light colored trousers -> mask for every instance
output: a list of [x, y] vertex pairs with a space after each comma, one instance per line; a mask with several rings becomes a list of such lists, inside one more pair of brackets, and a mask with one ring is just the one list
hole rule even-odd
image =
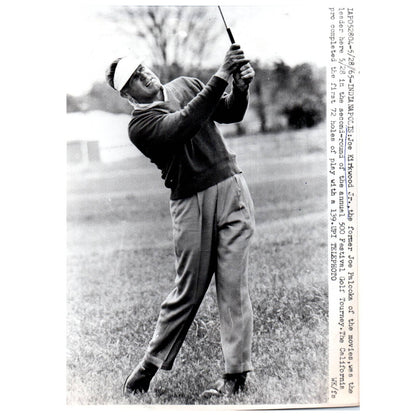
[[175, 287], [162, 304], [155, 331], [144, 358], [158, 367], [167, 370], [171, 368], [207, 290], [214, 272], [219, 311], [221, 340], [225, 363], [225, 373], [237, 373], [252, 370], [251, 349], [253, 325], [252, 308], [249, 296], [247, 272], [249, 244], [254, 231], [254, 212], [253, 203], [246, 183], [242, 174], [237, 174], [189, 198], [170, 201], [176, 259], [176, 272]]

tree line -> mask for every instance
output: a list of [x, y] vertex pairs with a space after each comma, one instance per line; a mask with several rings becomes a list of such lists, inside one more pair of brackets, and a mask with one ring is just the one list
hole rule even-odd
[[[256, 72], [256, 76], [250, 88], [250, 109], [257, 119], [258, 131], [262, 133], [282, 130], [288, 128], [297, 129], [307, 127], [312, 127], [325, 119], [326, 107], [325, 100], [326, 92], [325, 69], [315, 67], [307, 63], [301, 64], [291, 67], [282, 61], [274, 63], [271, 67], [262, 67], [257, 62], [252, 63]], [[103, 80], [95, 83], [85, 95], [77, 96], [67, 95], [67, 112], [100, 110], [109, 112], [130, 114], [133, 108], [124, 100], [120, 99], [119, 94], [111, 88]], [[214, 68], [208, 69], [195, 68], [187, 71], [177, 65], [170, 69], [170, 75], [173, 80], [176, 76], [185, 75], [194, 76], [206, 83], [215, 70]], [[239, 135], [244, 133], [244, 121], [237, 127]]]

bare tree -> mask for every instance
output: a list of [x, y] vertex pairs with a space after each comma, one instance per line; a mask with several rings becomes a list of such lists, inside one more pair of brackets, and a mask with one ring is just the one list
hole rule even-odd
[[211, 7], [179, 6], [124, 6], [112, 8], [111, 14], [105, 16], [116, 23], [122, 29], [144, 40], [146, 45], [154, 60], [153, 64], [158, 71], [163, 82], [177, 75], [180, 70], [187, 70], [201, 67], [209, 55], [215, 42], [222, 32], [221, 27], [217, 22], [218, 18], [215, 8]]

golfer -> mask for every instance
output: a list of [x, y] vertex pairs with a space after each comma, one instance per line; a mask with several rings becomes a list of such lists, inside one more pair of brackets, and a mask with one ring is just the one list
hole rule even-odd
[[[232, 395], [244, 389], [247, 373], [252, 371], [251, 350], [253, 322], [251, 302], [249, 296], [247, 271], [249, 246], [254, 230], [253, 203], [241, 170], [237, 165], [235, 155], [228, 150], [223, 138], [215, 123], [233, 123], [242, 121], [248, 104], [248, 87], [254, 76], [254, 71], [239, 45], [233, 44], [226, 53], [222, 64], [206, 85], [196, 78], [180, 77], [164, 85], [153, 72], [138, 59], [128, 56], [114, 61], [107, 70], [107, 82], [135, 107], [127, 130], [132, 143], [159, 168], [166, 187], [170, 189], [170, 210], [172, 218], [176, 273], [175, 286], [162, 304], [154, 334], [141, 361], [126, 379], [123, 389], [124, 394], [148, 391], [151, 379], [159, 369], [170, 370], [214, 275], [219, 309], [221, 341], [225, 364], [225, 371], [222, 377], [205, 391], [203, 395]], [[231, 93], [225, 93], [228, 82], [232, 82]]]

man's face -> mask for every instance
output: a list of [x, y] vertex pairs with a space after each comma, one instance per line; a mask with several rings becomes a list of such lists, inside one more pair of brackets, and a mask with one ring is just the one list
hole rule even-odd
[[130, 95], [140, 103], [148, 103], [152, 102], [156, 100], [157, 96], [161, 90], [161, 83], [159, 79], [150, 69], [143, 65], [139, 65], [136, 70], [130, 78], [126, 86], [126, 92]]

